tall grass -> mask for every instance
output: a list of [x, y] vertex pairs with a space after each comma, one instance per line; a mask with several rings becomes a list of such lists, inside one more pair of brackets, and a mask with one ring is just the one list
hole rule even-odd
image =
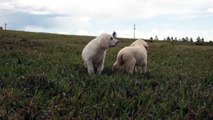
[[148, 42], [150, 49], [148, 52], [148, 71], [143, 74], [137, 73], [131, 74], [127, 74], [124, 70], [119, 72], [112, 72], [111, 68], [116, 58], [117, 53], [121, 48], [130, 44], [134, 40], [128, 39], [120, 39], [120, 43], [118, 47], [112, 48], [107, 51], [105, 67], [102, 75], [88, 76], [87, 71], [83, 67], [81, 56], [81, 52], [85, 45], [94, 37], [82, 36], [59, 35], [43, 33], [36, 33], [13, 31], [0, 31], [0, 119], [118, 119], [209, 119], [213, 119], [213, 109], [212, 105], [213, 95], [213, 46], [197, 46], [191, 43], [171, 42], [160, 41]]

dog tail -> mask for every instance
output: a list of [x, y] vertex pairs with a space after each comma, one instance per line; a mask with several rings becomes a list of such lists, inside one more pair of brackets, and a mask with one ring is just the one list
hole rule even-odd
[[123, 55], [121, 55], [120, 58], [121, 61], [123, 61]]
[[118, 55], [116, 61], [113, 65], [112, 70], [115, 71], [116, 69], [116, 71], [120, 69], [120, 67], [122, 64], [123, 59], [123, 55]]
[[119, 55], [117, 59], [120, 65], [122, 65], [124, 62], [124, 55], [122, 54], [120, 55]]

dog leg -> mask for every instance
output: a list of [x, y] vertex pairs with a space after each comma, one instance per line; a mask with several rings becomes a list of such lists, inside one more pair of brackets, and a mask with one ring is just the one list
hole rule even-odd
[[135, 68], [136, 61], [137, 60], [133, 59], [131, 60], [127, 63], [126, 64], [126, 71], [129, 73], [133, 73], [133, 72]]
[[135, 66], [135, 72], [137, 72], [141, 73], [142, 71], [142, 66]]
[[99, 74], [100, 75], [103, 70], [104, 66], [103, 64], [99, 65], [97, 67], [97, 74]]
[[145, 73], [147, 68], [147, 63], [145, 63], [141, 66], [142, 68], [142, 72]]
[[87, 68], [89, 75], [95, 74], [94, 73], [94, 67], [91, 61], [87, 61], [89, 62], [86, 62]]
[[87, 68], [87, 64], [84, 60], [84, 67]]
[[104, 59], [99, 63], [97, 65], [97, 74], [99, 74], [100, 75], [104, 68]]
[[118, 71], [120, 68], [120, 66], [118, 62], [117, 61], [113, 64], [112, 71]]

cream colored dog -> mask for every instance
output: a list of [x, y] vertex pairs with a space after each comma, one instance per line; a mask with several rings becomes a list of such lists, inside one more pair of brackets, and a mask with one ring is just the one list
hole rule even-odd
[[131, 45], [120, 50], [117, 56], [117, 60], [116, 61], [113, 65], [113, 70], [119, 70], [122, 65], [124, 64], [126, 68], [126, 71], [130, 73], [134, 73], [133, 72], [135, 68], [136, 73], [137, 71], [142, 72], [146, 72], [147, 62], [147, 52], [148, 48], [149, 48], [147, 43], [143, 40], [136, 40], [136, 41], [131, 44]]
[[82, 56], [84, 63], [84, 64], [88, 71], [89, 75], [93, 74], [96, 68], [98, 74], [102, 74], [101, 73], [104, 67], [104, 63], [106, 54], [106, 50], [111, 47], [115, 47], [119, 42], [118, 40], [114, 38], [115, 37], [109, 34], [103, 33], [89, 42], [85, 47], [82, 52]]

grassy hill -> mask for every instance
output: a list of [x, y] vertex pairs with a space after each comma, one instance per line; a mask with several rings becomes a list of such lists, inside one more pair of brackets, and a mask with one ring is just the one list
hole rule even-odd
[[148, 52], [148, 72], [142, 74], [136, 73], [132, 74], [128, 74], [124, 72], [111, 72], [112, 65], [115, 61], [117, 53], [121, 48], [130, 44], [134, 40], [128, 39], [120, 39], [120, 44], [116, 47], [108, 50], [104, 70], [102, 75], [88, 76], [87, 72], [83, 67], [83, 62], [81, 58], [81, 52], [85, 45], [94, 37], [84, 36], [58, 35], [54, 34], [11, 31], [0, 31], [0, 119], [69, 119], [104, 119], [108, 118], [115, 119], [117, 118], [122, 119], [213, 119], [213, 113], [213, 47], [207, 45], [197, 46], [192, 43], [172, 42], [160, 41], [148, 42], [150, 49]]

